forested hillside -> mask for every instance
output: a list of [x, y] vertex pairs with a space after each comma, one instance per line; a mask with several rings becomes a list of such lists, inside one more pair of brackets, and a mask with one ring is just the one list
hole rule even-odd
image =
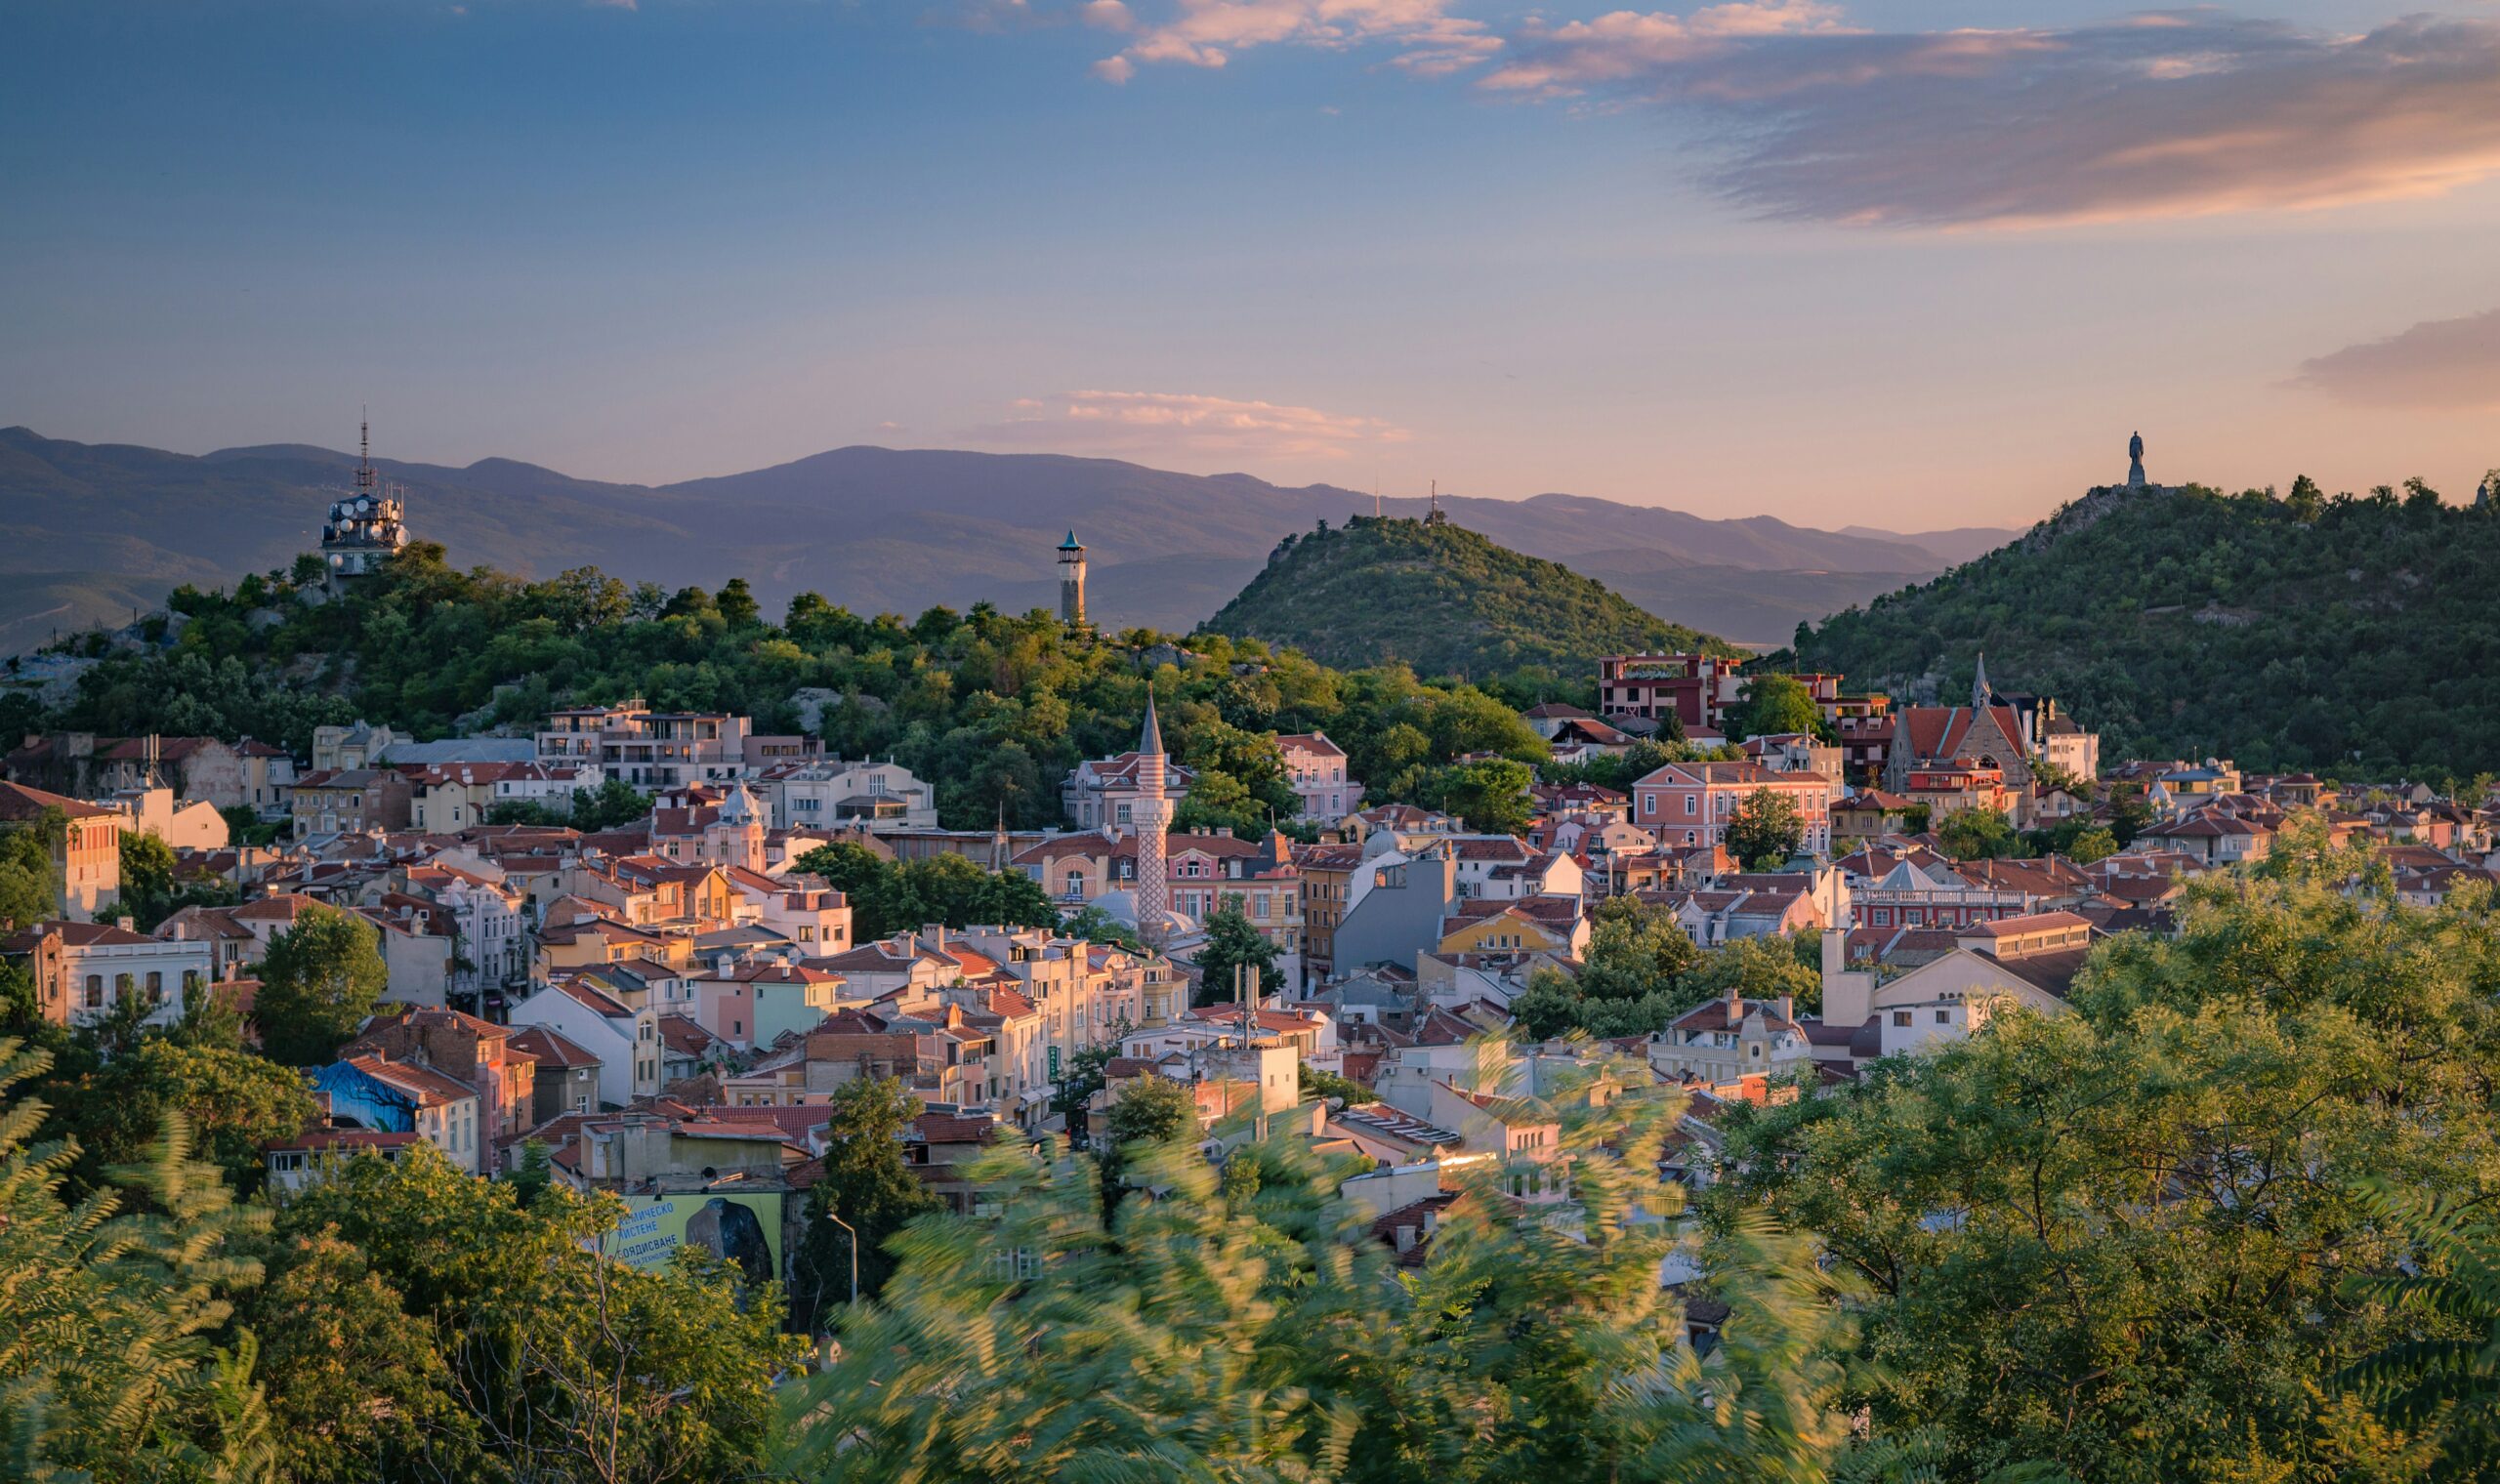
[[1655, 618], [1606, 588], [1557, 563], [1507, 550], [1473, 530], [1412, 519], [1355, 516], [1339, 529], [1327, 526], [1285, 538], [1258, 576], [1204, 626], [1210, 632], [1293, 645], [1331, 665], [1405, 662], [1422, 674], [1482, 677], [1539, 671], [1563, 685], [1582, 686], [1603, 654], [1734, 649], [1721, 639]]
[[1142, 629], [1103, 639], [1069, 633], [1051, 617], [932, 607], [913, 620], [862, 617], [807, 592], [773, 624], [741, 580], [709, 592], [628, 584], [587, 567], [532, 584], [496, 570], [453, 571], [438, 547], [420, 544], [341, 602], [310, 601], [317, 558], [286, 573], [252, 574], [229, 592], [180, 589], [145, 645], [108, 654], [79, 679], [75, 696], [48, 711], [22, 691], [0, 700], [0, 733], [72, 727], [111, 734], [259, 736], [307, 753], [314, 725], [362, 719], [423, 737], [501, 727], [525, 735], [551, 706], [643, 697], [657, 707], [748, 713], [762, 731], [800, 731], [814, 711], [830, 747], [845, 757], [891, 756], [937, 785], [943, 823], [985, 829], [1001, 807], [1018, 826], [1057, 822], [1059, 782], [1078, 760], [1132, 748], [1151, 685], [1175, 755], [1201, 774], [1183, 822], [1262, 828], [1270, 807], [1289, 816], [1295, 804], [1270, 733], [1324, 729], [1350, 752], [1356, 776], [1400, 798], [1434, 797], [1431, 774], [1461, 753], [1491, 751], [1526, 762], [1544, 757], [1544, 745], [1504, 701], [1474, 686], [1424, 684], [1398, 666], [1347, 674], [1258, 642], [1204, 635], [1181, 642]]
[[1857, 684], [1955, 698], [1966, 693], [1979, 653], [1999, 689], [2053, 694], [2104, 736], [2104, 757], [2226, 754], [2247, 767], [2469, 774], [2500, 766], [2500, 510], [2444, 504], [2423, 484], [2329, 498], [2304, 477], [2286, 498], [2262, 490], [2228, 496], [2206, 488], [2098, 492], [2065, 508], [2020, 541], [1928, 582], [1799, 630], [1796, 657], [1806, 667], [1845, 672]]

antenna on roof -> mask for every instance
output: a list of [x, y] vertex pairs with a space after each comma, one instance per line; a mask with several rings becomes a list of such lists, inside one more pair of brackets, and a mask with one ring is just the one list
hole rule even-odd
[[362, 492], [371, 492], [375, 487], [375, 474], [370, 464], [369, 449], [369, 420], [364, 407], [360, 407], [359, 463], [355, 477], [355, 487]]

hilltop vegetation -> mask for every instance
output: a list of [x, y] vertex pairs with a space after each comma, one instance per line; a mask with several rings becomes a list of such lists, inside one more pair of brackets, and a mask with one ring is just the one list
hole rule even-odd
[[762, 732], [801, 731], [812, 711], [829, 749], [844, 757], [890, 756], [936, 785], [941, 823], [986, 829], [1001, 810], [1020, 828], [1059, 821], [1059, 782], [1077, 762], [1133, 748], [1150, 687], [1174, 755], [1200, 774], [1181, 823], [1253, 830], [1294, 808], [1272, 733], [1323, 729], [1350, 753], [1355, 776], [1396, 797], [1433, 799], [1442, 792], [1436, 773], [1464, 752], [1541, 762], [1547, 749], [1504, 699], [1465, 684], [1425, 685], [1401, 666], [1344, 673], [1261, 642], [1207, 635], [1181, 641], [1142, 629], [1107, 638], [1072, 635], [1046, 613], [1011, 617], [986, 606], [867, 618], [803, 592], [774, 625], [739, 579], [714, 593], [627, 583], [585, 567], [534, 584], [490, 568], [453, 571], [439, 547], [419, 543], [340, 602], [311, 601], [320, 563], [247, 577], [230, 592], [178, 589], [155, 647], [107, 655], [80, 678], [75, 697], [49, 711], [21, 693], [0, 700], [0, 729], [15, 734], [65, 726], [110, 734], [260, 736], [307, 753], [314, 725], [363, 719], [423, 738], [501, 726], [525, 734], [552, 706], [643, 697], [655, 707], [751, 714]]
[[1481, 677], [1540, 672], [1576, 688], [1606, 653], [1706, 650], [1734, 653], [1724, 640], [1657, 619], [1602, 585], [1560, 564], [1508, 550], [1473, 530], [1411, 519], [1356, 516], [1335, 530], [1325, 523], [1280, 542], [1261, 573], [1204, 626], [1208, 632], [1295, 646], [1327, 663], [1352, 666], [1402, 662], [1422, 673]]
[[2304, 477], [2286, 498], [2255, 489], [2231, 497], [2199, 486], [2144, 492], [2101, 491], [2066, 507], [2018, 542], [1935, 579], [1798, 631], [1796, 659], [1803, 668], [1845, 671], [1852, 683], [1949, 698], [1967, 693], [1976, 657], [1984, 650], [1991, 681], [2005, 689], [2052, 694], [2103, 733], [2104, 757], [2228, 755], [2246, 766], [2366, 773], [2471, 774], [2500, 765], [2500, 510], [2449, 506], [2417, 480], [2363, 496], [2325, 496]]

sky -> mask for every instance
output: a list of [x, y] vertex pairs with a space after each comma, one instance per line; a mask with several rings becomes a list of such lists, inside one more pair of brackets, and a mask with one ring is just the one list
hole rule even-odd
[[266, 441], [349, 446], [369, 405], [377, 454], [454, 465], [500, 455], [593, 477], [653, 483], [760, 467], [853, 443], [1104, 455], [1190, 472], [1506, 498], [1554, 491], [1835, 527], [2021, 524], [2125, 472], [2125, 439], [2141, 430], [2154, 480], [2361, 489], [2418, 474], [2459, 500], [2500, 460], [2500, 0], [2132, 10], [2060, 0], [1746, 0], [1676, 10], [1464, 0], [15, 0], [0, 9], [0, 426], [192, 452]]

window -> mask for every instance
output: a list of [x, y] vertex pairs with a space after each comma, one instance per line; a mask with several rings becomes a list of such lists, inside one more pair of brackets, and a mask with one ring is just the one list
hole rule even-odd
[[1950, 1014], [1947, 1010], [1939, 1009], [1934, 1012], [1936, 1024], [1950, 1024]]
[[1905, 1010], [1894, 1011], [1892, 1019], [1894, 1026], [1901, 1028], [1909, 1027], [1912, 1023], [1912, 1012]]
[[146, 974], [146, 987], [150, 1004], [161, 1004], [164, 998], [163, 985], [163, 972], [150, 970]]
[[101, 975], [91, 974], [86, 976], [84, 984], [84, 1007], [90, 1009], [101, 1009], [104, 1005], [104, 981]]

